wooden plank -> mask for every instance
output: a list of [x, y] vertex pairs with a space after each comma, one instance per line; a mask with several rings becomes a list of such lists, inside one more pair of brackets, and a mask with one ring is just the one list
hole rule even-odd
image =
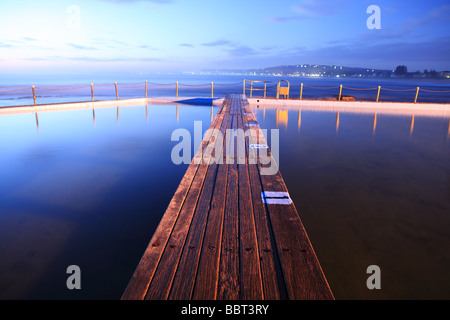
[[[183, 248], [201, 192], [208, 168], [208, 164], [201, 160], [198, 169], [177, 220], [170, 235], [169, 240], [163, 253], [156, 271], [154, 274], [147, 293], [144, 299], [159, 300], [168, 298], [173, 280]], [[202, 156], [204, 150], [209, 142], [210, 135], [205, 135], [202, 144], [194, 157], [194, 162], [196, 157]], [[217, 126], [221, 124], [223, 116], [215, 118], [212, 125]]]
[[[282, 275], [279, 275], [276, 269], [276, 261], [277, 255], [276, 248], [273, 248], [273, 241], [271, 236], [269, 223], [266, 208], [261, 199], [261, 195], [262, 189], [259, 174], [259, 170], [257, 164], [248, 163], [248, 167], [251, 195], [252, 200], [255, 224], [260, 260], [261, 274], [264, 292], [264, 298], [268, 300], [278, 300], [285, 297], [285, 289]], [[251, 138], [247, 141], [247, 145], [254, 142], [258, 143], [255, 135], [256, 129], [252, 127], [247, 129], [252, 133]], [[247, 111], [252, 115], [244, 117], [244, 127], [250, 121], [255, 122], [256, 118], [251, 110]], [[255, 149], [251, 149], [247, 148], [248, 152], [248, 159], [252, 156], [256, 159]], [[253, 136], [253, 141], [251, 140]]]
[[[239, 226], [238, 219], [239, 212], [238, 203], [238, 176], [237, 165], [234, 160], [234, 163], [228, 165], [227, 192], [226, 198], [224, 219], [220, 263], [219, 267], [218, 292], [217, 298], [221, 300], [238, 300], [240, 296], [239, 251], [239, 235], [238, 230]], [[233, 103], [230, 112], [233, 120], [232, 127], [236, 126], [237, 122], [237, 117], [234, 110]], [[234, 148], [234, 153], [236, 156], [236, 148]]]
[[[217, 297], [217, 292], [219, 273], [219, 267], [222, 239], [223, 224], [225, 208], [226, 192], [228, 172], [228, 165], [224, 163], [219, 165], [215, 183], [214, 192], [207, 224], [198, 268], [197, 277], [192, 299], [201, 300], [215, 300]], [[231, 127], [232, 118], [230, 115], [226, 120], [225, 130]], [[226, 99], [224, 112], [229, 112], [230, 100]], [[226, 138], [223, 142], [222, 159], [227, 149]]]
[[[211, 208], [211, 200], [213, 193], [218, 165], [219, 164], [215, 163], [209, 166], [208, 171], [202, 188], [201, 195], [196, 207], [195, 212], [189, 232], [172, 286], [169, 299], [185, 300], [190, 299], [195, 283], [199, 259], [202, 248], [203, 238], [209, 213]], [[226, 116], [222, 122], [221, 132], [226, 125]], [[223, 156], [221, 147], [218, 151], [219, 157]]]
[[[246, 150], [248, 147], [244, 140], [237, 149], [243, 148], [244, 164], [238, 164], [239, 186], [239, 209], [240, 243], [241, 288], [241, 299], [246, 300], [255, 300], [264, 298], [262, 285], [260, 265], [255, 223], [248, 171], [248, 159]], [[240, 109], [238, 113], [238, 129], [244, 129], [243, 122], [243, 109], [240, 105], [240, 98], [236, 103]], [[243, 139], [244, 137], [239, 138]]]
[[183, 251], [177, 267], [176, 274], [174, 278], [170, 293], [169, 299], [185, 300], [190, 299], [193, 288], [197, 271], [198, 260], [200, 255], [204, 232], [206, 225], [207, 217], [209, 212], [215, 177], [217, 169], [217, 165], [209, 166], [199, 200], [196, 206], [195, 211], [186, 241], [184, 245]]
[[160, 299], [167, 299], [172, 281], [178, 262], [188, 229], [189, 229], [193, 215], [207, 170], [207, 165], [202, 163], [199, 167], [198, 171], [195, 177], [179, 216], [170, 236], [169, 240], [162, 256], [147, 293], [146, 298], [155, 300]]
[[[288, 205], [276, 204], [266, 204], [269, 214], [270, 220], [281, 265], [289, 299], [333, 299], [333, 295], [324, 275], [315, 253], [294, 204], [292, 203]], [[273, 175], [262, 175], [261, 172], [262, 165], [258, 157], [258, 163], [260, 175], [260, 179], [263, 191], [271, 191], [288, 192], [279, 170]], [[267, 144], [263, 136], [259, 143]], [[268, 154], [273, 162], [275, 161], [268, 150]]]
[[[279, 254], [288, 293], [290, 299], [333, 299], [332, 294], [321, 268], [312, 246], [301, 221], [298, 217], [298, 213], [293, 205], [267, 204], [270, 218]], [[270, 191], [287, 191], [287, 189], [282, 187], [283, 183], [279, 180], [279, 176], [275, 175], [273, 176], [262, 176], [263, 185], [270, 186]]]
[[[234, 300], [241, 299], [333, 299], [333, 296], [294, 204], [264, 204], [261, 198], [261, 191], [287, 191], [280, 172], [273, 175], [261, 175], [263, 167], [260, 160], [255, 164], [249, 163], [249, 157], [254, 154], [254, 149], [249, 149], [249, 143], [267, 144], [263, 136], [257, 136], [261, 131], [259, 127], [246, 127], [245, 123], [258, 123], [246, 100], [239, 95], [228, 95], [215, 117], [210, 128], [220, 129], [225, 138], [226, 128], [252, 129], [250, 139], [246, 138], [245, 144], [237, 144], [237, 137], [228, 142], [233, 144], [232, 163], [210, 164], [208, 158], [197, 165], [195, 160], [200, 159], [204, 150], [212, 140], [210, 134], [205, 137], [168, 207], [125, 292], [122, 299], [228, 299]], [[221, 157], [225, 159], [226, 151], [232, 149], [224, 138]], [[237, 162], [245, 159], [243, 164]], [[268, 149], [268, 155], [273, 159]]]
[[213, 196], [213, 199], [205, 233], [197, 275], [196, 281], [193, 294], [191, 299], [204, 300], [215, 300], [217, 296], [217, 291], [219, 272], [219, 261], [221, 249], [222, 232], [226, 193], [227, 175], [227, 165], [220, 165], [218, 169], [217, 178]]
[[[165, 248], [170, 235], [176, 222], [194, 178], [200, 166], [193, 161], [189, 166], [179, 185], [160, 222], [133, 275], [124, 292], [121, 299], [126, 300], [134, 300], [143, 299], [145, 296]], [[223, 112], [224, 104], [219, 108], [219, 113]], [[215, 117], [214, 122], [220, 121], [220, 117]]]

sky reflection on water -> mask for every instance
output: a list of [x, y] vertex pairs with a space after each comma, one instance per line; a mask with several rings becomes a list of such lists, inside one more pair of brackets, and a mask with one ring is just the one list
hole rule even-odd
[[[442, 118], [345, 113], [272, 109], [260, 107], [255, 112], [262, 128], [280, 128], [280, 169], [332, 289], [337, 299], [448, 299], [450, 282], [448, 271], [450, 264], [450, 160], [449, 118]], [[368, 265], [378, 265], [381, 269], [382, 290], [368, 290], [366, 286]]]
[[[174, 128], [185, 128], [192, 132], [196, 120], [203, 121], [203, 132], [208, 128], [218, 107], [178, 105], [150, 105], [132, 107], [106, 108], [0, 116], [0, 146], [2, 151], [0, 183], [0, 299], [119, 299], [178, 185], [188, 165], [174, 165], [170, 158], [172, 148], [176, 143], [169, 140]], [[400, 116], [381, 114], [272, 109], [260, 107], [254, 109], [261, 128], [280, 128], [280, 169], [336, 298], [341, 299], [448, 299], [450, 256], [450, 160], [449, 119], [444, 117]], [[72, 264], [80, 265], [82, 273], [82, 290], [72, 292], [66, 288], [66, 267]], [[368, 290], [366, 286], [366, 268], [371, 264], [379, 265], [382, 273], [382, 290]]]
[[[171, 135], [176, 128], [185, 128], [193, 132], [193, 121], [202, 121], [204, 131], [208, 128], [218, 107], [178, 105], [150, 105], [132, 107], [104, 108], [56, 112], [44, 112], [36, 114], [0, 115], [0, 144], [2, 152], [0, 178], [0, 285], [0, 299], [119, 299], [129, 280], [188, 165], [174, 165], [170, 158], [172, 146]], [[80, 266], [82, 274], [82, 290], [69, 291], [66, 287], [66, 268], [73, 264]]]

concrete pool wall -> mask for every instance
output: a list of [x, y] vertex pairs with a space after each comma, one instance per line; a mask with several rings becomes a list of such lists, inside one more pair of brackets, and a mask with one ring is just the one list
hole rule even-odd
[[83, 102], [61, 103], [25, 106], [4, 107], [0, 107], [0, 114], [9, 114], [28, 113], [52, 111], [72, 110], [79, 109], [87, 109], [108, 107], [129, 106], [133, 106], [151, 104], [174, 104], [178, 103], [183, 104], [197, 104], [221, 105], [224, 99], [217, 99], [189, 97], [178, 98], [172, 97], [160, 97], [158, 98], [139, 98], [135, 99], [113, 100], [87, 102]]
[[[355, 113], [374, 113], [396, 115], [408, 115], [442, 117], [450, 117], [450, 104], [426, 103], [386, 102], [348, 101], [320, 100], [305, 100], [283, 99], [259, 98], [247, 98], [251, 107], [263, 106], [269, 108], [298, 109], [316, 111], [335, 111]], [[196, 104], [221, 105], [224, 99], [222, 98], [213, 99], [209, 98], [185, 97], [181, 98], [171, 97], [158, 97], [156, 98], [146, 98], [84, 102], [46, 104], [34, 106], [0, 107], [0, 114], [8, 114], [27, 113], [81, 109], [87, 109], [107, 107], [127, 106], [131, 106], [151, 104], [172, 104], [176, 103], [185, 104]]]
[[392, 102], [378, 102], [356, 101], [313, 100], [301, 100], [279, 99], [247, 98], [251, 107], [260, 106], [270, 108], [276, 108], [317, 111], [335, 111], [357, 113], [364, 113], [375, 114], [373, 113], [396, 115], [408, 115], [442, 117], [450, 117], [450, 104], [418, 103]]

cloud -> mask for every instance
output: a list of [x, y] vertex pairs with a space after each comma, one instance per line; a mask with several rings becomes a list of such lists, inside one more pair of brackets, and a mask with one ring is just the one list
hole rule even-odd
[[234, 45], [229, 48], [225, 50], [233, 57], [241, 57], [255, 55], [258, 53], [251, 47], [243, 45]]
[[450, 65], [450, 59], [448, 55], [450, 51], [450, 36], [429, 38], [412, 38], [406, 33], [400, 38], [401, 34], [394, 30], [385, 30], [387, 34], [373, 35], [379, 39], [371, 41], [369, 34], [363, 34], [347, 39], [325, 42], [319, 47], [295, 46], [288, 48], [255, 48], [237, 45], [223, 48], [228, 54], [215, 62], [225, 68], [230, 68], [234, 69], [240, 66], [244, 69], [274, 65], [307, 63], [308, 64], [329, 64], [382, 69], [393, 69], [398, 65], [407, 65], [408, 69], [413, 71], [427, 69], [448, 70]]
[[64, 59], [69, 60], [76, 61], [97, 62], [141, 62], [158, 61], [162, 61], [165, 60], [160, 58], [146, 57], [140, 58], [120, 57], [102, 58], [92, 57], [69, 57]]
[[183, 44], [179, 44], [179, 46], [188, 47], [192, 47], [190, 48], [194, 47], [194, 45], [187, 43], [181, 43]]
[[300, 21], [308, 19], [307, 17], [295, 16], [290, 16], [288, 17], [269, 17], [268, 20], [269, 22], [274, 23], [285, 23], [291, 21]]
[[65, 58], [61, 56], [44, 56], [42, 57], [31, 57], [23, 58], [23, 60], [30, 61], [57, 61], [62, 60]]
[[146, 3], [157, 4], [161, 4], [165, 5], [166, 4], [170, 4], [174, 2], [173, 0], [97, 0], [100, 1], [109, 3], [120, 4], [125, 4], [127, 5], [140, 2]]
[[290, 58], [296, 57], [297, 61], [316, 61], [320, 64], [344, 64], [364, 67], [387, 68], [392, 68], [403, 63], [413, 70], [428, 68], [432, 68], [439, 69], [448, 68], [449, 62], [448, 53], [450, 50], [450, 36], [438, 37], [421, 41], [410, 42], [406, 39], [389, 42], [362, 42], [355, 39], [352, 41], [342, 41], [333, 45], [328, 45], [320, 48], [312, 49], [298, 48], [289, 53]]
[[99, 57], [79, 56], [58, 56], [52, 55], [54, 56], [33, 57], [25, 58], [22, 60], [35, 61], [68, 61], [91, 62], [140, 62], [165, 61], [161, 58], [149, 57], [136, 58], [124, 57], [115, 57], [103, 58]]
[[221, 46], [230, 45], [231, 43], [231, 41], [225, 40], [219, 40], [215, 41], [201, 44], [204, 46], [212, 47]]
[[121, 51], [141, 49], [157, 51], [162, 49], [143, 43], [128, 43], [124, 41], [113, 39], [92, 38], [90, 41], [91, 46], [85, 46], [74, 44], [72, 42], [71, 46], [77, 49], [94, 50], [107, 49], [121, 50]]
[[326, 16], [333, 15], [345, 9], [347, 5], [347, 1], [343, 0], [305, 0], [299, 5], [295, 5], [293, 8], [294, 12], [304, 16]]
[[367, 32], [363, 33], [356, 37], [352, 40], [346, 40], [340, 39], [341, 42], [346, 41], [344, 42], [350, 41], [357, 45], [360, 43], [370, 42], [373, 43], [385, 41], [398, 41], [406, 38], [410, 39], [418, 37], [411, 34], [412, 29], [406, 28], [394, 29], [387, 27], [381, 29], [374, 32], [367, 30]]
[[445, 5], [438, 8], [433, 9], [426, 14], [423, 18], [417, 19], [411, 19], [407, 21], [404, 23], [407, 28], [411, 28], [422, 27], [428, 25], [432, 23], [447, 23], [449, 22], [448, 18], [450, 15], [450, 5]]
[[22, 37], [20, 38], [14, 39], [10, 39], [3, 42], [0, 42], [0, 47], [6, 48], [9, 47], [14, 47], [26, 45], [33, 45], [29, 43], [37, 41], [37, 39], [29, 37]]
[[78, 50], [97, 50], [97, 48], [88, 46], [85, 46], [73, 43], [67, 43], [67, 45]]
[[218, 40], [202, 44], [203, 46], [212, 47], [223, 47], [223, 50], [227, 52], [231, 57], [236, 58], [247, 56], [255, 55], [258, 53], [252, 47], [233, 42], [234, 41], [225, 40], [221, 39], [223, 40]]
[[328, 16], [336, 14], [344, 10], [347, 6], [347, 0], [303, 0], [300, 4], [292, 6], [291, 10], [296, 15], [287, 16], [283, 16], [271, 17], [267, 20], [272, 23], [284, 23], [292, 21], [300, 21], [314, 18], [324, 16]]
[[137, 48], [149, 50], [156, 51], [162, 50], [152, 46], [150, 46], [146, 44], [141, 44], [143, 45], [138, 45]]

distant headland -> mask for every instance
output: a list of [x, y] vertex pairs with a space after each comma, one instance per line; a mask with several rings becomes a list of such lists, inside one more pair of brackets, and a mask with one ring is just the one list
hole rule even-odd
[[394, 70], [343, 66], [339, 65], [324, 65], [301, 64], [297, 65], [285, 65], [253, 69], [211, 69], [200, 72], [200, 74], [238, 75], [269, 76], [309, 77], [323, 77], [346, 78], [407, 78], [411, 79], [415, 78], [422, 79], [450, 79], [450, 71], [444, 71], [428, 70], [409, 72], [406, 65], [398, 65]]

